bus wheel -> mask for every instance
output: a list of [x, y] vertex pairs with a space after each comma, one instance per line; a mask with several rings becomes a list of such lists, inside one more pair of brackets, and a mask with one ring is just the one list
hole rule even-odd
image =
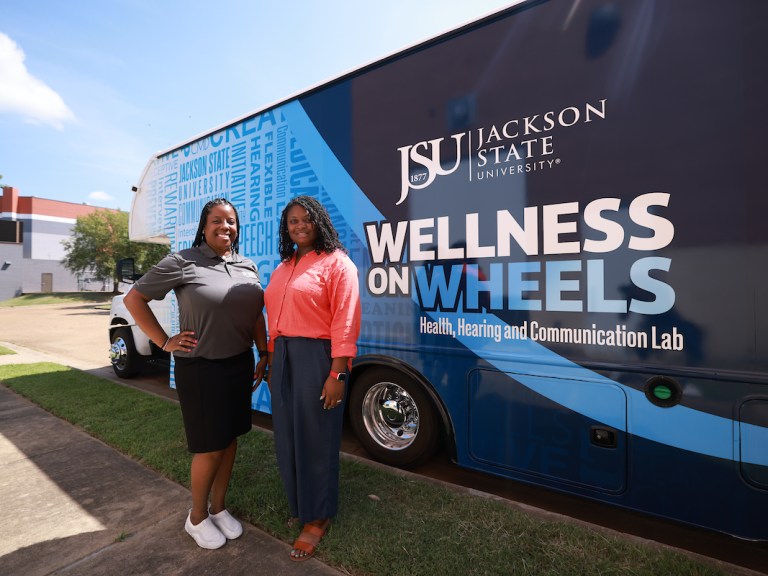
[[114, 331], [111, 341], [110, 354], [110, 360], [114, 371], [117, 376], [123, 378], [129, 378], [138, 373], [138, 360], [131, 331], [126, 328], [119, 328]]
[[397, 467], [411, 467], [423, 462], [433, 455], [439, 444], [441, 435], [438, 417], [434, 404], [421, 385], [397, 370], [379, 367], [364, 371], [353, 383], [349, 401], [350, 422], [360, 443], [376, 460]]

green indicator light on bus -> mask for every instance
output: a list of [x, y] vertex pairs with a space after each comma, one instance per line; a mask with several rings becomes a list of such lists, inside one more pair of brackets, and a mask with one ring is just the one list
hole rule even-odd
[[670, 388], [666, 386], [660, 385], [653, 388], [653, 394], [657, 399], [662, 400], [667, 400], [672, 397], [672, 392]]

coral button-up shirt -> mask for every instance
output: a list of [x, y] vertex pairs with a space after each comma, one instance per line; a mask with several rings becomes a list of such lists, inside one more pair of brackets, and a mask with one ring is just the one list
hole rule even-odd
[[330, 254], [310, 252], [300, 258], [297, 265], [295, 258], [281, 263], [272, 274], [265, 292], [265, 301], [268, 319], [269, 351], [274, 351], [274, 340], [280, 336], [313, 338], [331, 340], [331, 357], [354, 357], [357, 352], [357, 340], [359, 336], [361, 323], [361, 309], [357, 268], [344, 252], [337, 250]]

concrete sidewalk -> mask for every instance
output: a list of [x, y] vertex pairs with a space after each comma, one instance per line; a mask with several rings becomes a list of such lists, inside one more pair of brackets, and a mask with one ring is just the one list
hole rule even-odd
[[[290, 546], [247, 523], [243, 536], [214, 551], [200, 549], [183, 529], [191, 498], [188, 490], [162, 477], [0, 385], [0, 497], [3, 512], [0, 524], [0, 572], [11, 575], [78, 574], [93, 576], [123, 574], [148, 575], [219, 575], [268, 574], [272, 576], [317, 574], [339, 576], [340, 572], [313, 559], [303, 563], [292, 562], [289, 558]], [[57, 360], [42, 354], [3, 344], [19, 353], [0, 357], [0, 364], [13, 364]]]

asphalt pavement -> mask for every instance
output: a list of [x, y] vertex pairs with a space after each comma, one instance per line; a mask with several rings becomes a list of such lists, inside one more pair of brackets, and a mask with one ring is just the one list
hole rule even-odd
[[[342, 573], [314, 558], [302, 563], [289, 560], [290, 546], [245, 522], [243, 535], [217, 550], [201, 550], [183, 528], [192, 497], [187, 489], [166, 479], [0, 385], [0, 500], [2, 507], [0, 526], [0, 574], [21, 576], [64, 575], [112, 576], [117, 575], [255, 575], [285, 576], [314, 574], [337, 576]], [[0, 343], [18, 353], [0, 357], [0, 364], [48, 361], [71, 365], [59, 358], [12, 344]]]

